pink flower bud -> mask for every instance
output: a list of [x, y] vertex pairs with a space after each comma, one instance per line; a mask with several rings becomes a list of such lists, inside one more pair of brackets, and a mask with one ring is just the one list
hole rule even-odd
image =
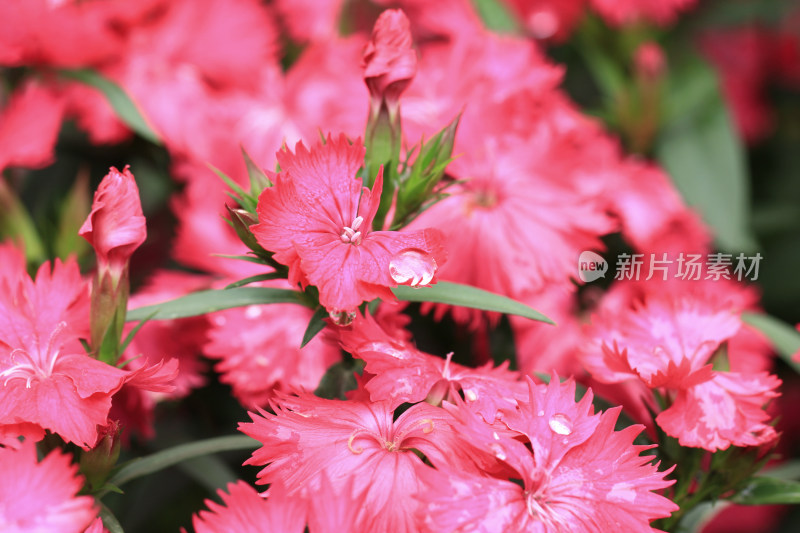
[[636, 71], [646, 79], [658, 79], [662, 77], [666, 68], [666, 61], [663, 51], [659, 45], [651, 41], [641, 44], [635, 52], [634, 60]]
[[110, 271], [114, 279], [118, 279], [127, 265], [132, 254], [146, 239], [146, 228], [137, 186], [133, 175], [126, 165], [122, 173], [112, 167], [108, 175], [103, 179], [94, 195], [92, 210], [79, 232], [93, 247], [97, 257], [99, 272]]
[[385, 100], [390, 109], [396, 106], [400, 95], [408, 86], [416, 73], [417, 67], [417, 55], [413, 47], [408, 18], [401, 10], [386, 10], [379, 17], [374, 26], [371, 39], [367, 45], [363, 57], [364, 77], [373, 101]]

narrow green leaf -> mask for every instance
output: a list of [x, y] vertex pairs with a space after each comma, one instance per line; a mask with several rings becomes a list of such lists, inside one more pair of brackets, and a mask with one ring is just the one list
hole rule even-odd
[[261, 444], [256, 440], [244, 435], [232, 435], [230, 436], [218, 437], [179, 445], [168, 449], [159, 451], [147, 456], [133, 460], [125, 465], [115, 474], [107, 482], [119, 487], [134, 479], [154, 473], [191, 459], [221, 452], [237, 450], [254, 450]]
[[301, 348], [308, 344], [315, 336], [325, 328], [326, 324], [324, 320], [328, 315], [328, 313], [324, 307], [319, 307], [312, 316], [302, 339]]
[[256, 275], [234, 282], [226, 286], [225, 289], [229, 289], [241, 287], [249, 284], [258, 282], [283, 278], [283, 274], [278, 272], [271, 272], [266, 274]]
[[757, 248], [750, 221], [750, 195], [744, 147], [734, 129], [730, 115], [723, 101], [717, 84], [709, 82], [710, 67], [696, 59], [691, 72], [707, 81], [697, 85], [700, 92], [687, 101], [683, 85], [674, 85], [668, 94], [667, 104], [673, 114], [656, 143], [657, 158], [673, 178], [674, 183], [689, 205], [699, 210], [705, 221], [712, 227], [719, 247], [724, 250], [735, 252], [753, 251]]
[[298, 291], [284, 289], [257, 287], [241, 287], [232, 289], [199, 291], [161, 304], [142, 307], [129, 311], [127, 315], [127, 321], [142, 320], [155, 312], [153, 320], [167, 320], [201, 315], [221, 310], [251, 305], [278, 303], [294, 303], [307, 305], [304, 295]]
[[715, 502], [703, 502], [693, 508], [684, 515], [677, 526], [675, 533], [700, 533], [707, 524], [711, 522], [716, 515], [731, 505], [729, 501], [719, 500]]
[[77, 234], [79, 230], [91, 211], [91, 196], [89, 190], [89, 179], [87, 171], [83, 170], [78, 173], [74, 184], [64, 199], [59, 216], [56, 239], [54, 245], [56, 255], [64, 261], [73, 253], [80, 257], [91, 247], [88, 242]]
[[242, 145], [241, 150], [246, 164], [251, 186], [250, 194], [257, 197], [265, 188], [272, 187], [272, 182], [266, 174], [252, 159]]
[[215, 254], [211, 254], [214, 256], [223, 258], [240, 260], [258, 264], [268, 264], [265, 260], [257, 256], [245, 255], [237, 255]]
[[177, 465], [179, 469], [213, 494], [219, 489], [225, 487], [229, 484], [237, 481], [238, 477], [228, 465], [221, 459], [214, 455], [206, 455], [189, 459]]
[[135, 336], [142, 327], [150, 320], [154, 317], [157, 311], [153, 311], [153, 313], [140, 321], [128, 334], [119, 348], [119, 353], [122, 354], [132, 341]]
[[515, 315], [555, 325], [553, 321], [541, 313], [523, 303], [504, 296], [470, 286], [447, 282], [439, 282], [431, 287], [414, 288], [402, 285], [391, 290], [399, 300], [415, 302], [430, 302], [447, 304]]
[[800, 373], [800, 363], [793, 361], [792, 356], [800, 351], [800, 332], [790, 325], [774, 317], [765, 314], [745, 312], [741, 317], [743, 321], [761, 332], [770, 340], [779, 356], [798, 373]]
[[800, 504], [800, 482], [791, 480], [787, 480], [768, 477], [754, 477], [748, 482], [747, 486], [732, 498], [732, 502], [744, 505]]
[[328, 369], [322, 378], [319, 385], [315, 391], [315, 395], [322, 398], [331, 399], [339, 399], [344, 400], [346, 392], [356, 389], [357, 383], [353, 373], [361, 374], [363, 372], [364, 362], [359, 359], [352, 359], [345, 361], [341, 361], [332, 365]]
[[135, 132], [144, 138], [155, 144], [162, 144], [158, 134], [154, 131], [128, 94], [117, 84], [94, 70], [88, 69], [65, 69], [60, 71], [62, 76], [91, 86], [101, 91], [117, 114], [119, 118]]
[[241, 186], [219, 169], [207, 162], [207, 166], [236, 194], [234, 195], [229, 194], [233, 199], [241, 204], [247, 193]]
[[0, 174], [0, 238], [21, 241], [24, 245], [26, 258], [29, 263], [40, 264], [46, 260], [47, 256], [42, 239], [31, 216], [26, 208], [14, 192], [7, 184], [6, 180]]
[[473, 4], [487, 29], [499, 33], [519, 33], [519, 26], [514, 15], [508, 9], [505, 4], [496, 0], [473, 0]]
[[587, 17], [577, 33], [575, 50], [581, 54], [593, 80], [602, 92], [607, 102], [613, 102], [624, 89], [628, 83], [620, 63], [606, 47], [600, 46], [600, 38], [597, 34], [597, 23], [592, 18]]
[[119, 494], [124, 494], [124, 491], [115, 485], [109, 483], [105, 483], [98, 492], [102, 491], [104, 493], [113, 492]]
[[104, 527], [111, 533], [124, 533], [124, 530], [118, 520], [112, 512], [108, 507], [101, 503], [100, 508], [99, 516], [101, 519]]

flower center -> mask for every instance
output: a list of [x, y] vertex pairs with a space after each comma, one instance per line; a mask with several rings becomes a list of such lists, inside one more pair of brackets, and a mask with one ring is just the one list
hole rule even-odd
[[363, 217], [357, 215], [350, 226], [344, 226], [340, 235], [341, 241], [347, 244], [359, 245], [362, 240], [362, 232], [358, 231], [363, 221]]
[[31, 388], [31, 382], [35, 377], [46, 378], [52, 375], [53, 371], [59, 352], [52, 355], [48, 365], [42, 367], [27, 351], [20, 349], [14, 349], [10, 355], [10, 362], [12, 366], [0, 372], [0, 379], [4, 379], [3, 386], [13, 379], [22, 379], [26, 380], [26, 388]]
[[378, 432], [360, 428], [354, 430], [351, 434], [348, 440], [348, 448], [353, 454], [358, 455], [364, 452], [364, 447], [354, 445], [354, 440], [364, 438], [374, 441], [382, 448], [390, 452], [400, 452], [409, 449], [403, 446], [403, 441], [413, 433], [420, 431], [424, 434], [430, 434], [434, 429], [434, 421], [428, 418], [419, 420], [414, 423], [402, 431], [396, 434], [391, 439], [388, 439]]
[[43, 363], [35, 358], [26, 350], [19, 348], [14, 349], [9, 356], [8, 362], [10, 366], [0, 372], [0, 379], [4, 379], [3, 384], [4, 388], [12, 379], [24, 379], [26, 382], [26, 388], [31, 388], [31, 383], [34, 378], [47, 378], [51, 376], [53, 372], [60, 353], [59, 349], [53, 350], [54, 338], [67, 326], [66, 322], [60, 322], [51, 335], [45, 351], [46, 361]]

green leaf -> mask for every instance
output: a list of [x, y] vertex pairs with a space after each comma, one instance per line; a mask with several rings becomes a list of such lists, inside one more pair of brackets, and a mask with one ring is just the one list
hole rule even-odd
[[399, 300], [414, 302], [429, 302], [440, 303], [503, 313], [511, 315], [516, 315], [555, 325], [553, 321], [541, 313], [522, 303], [504, 296], [470, 286], [448, 282], [439, 282], [431, 287], [414, 288], [402, 285], [391, 290]]
[[157, 145], [163, 144], [158, 135], [149, 124], [128, 94], [117, 84], [94, 70], [88, 69], [65, 69], [59, 71], [62, 76], [85, 84], [94, 87], [103, 93], [119, 118], [135, 132], [144, 138]]
[[211, 254], [214, 256], [223, 258], [240, 260], [253, 263], [268, 265], [267, 261], [257, 256], [253, 255], [238, 255], [216, 254]]
[[266, 274], [256, 275], [234, 282], [226, 286], [225, 289], [229, 289], [241, 287], [255, 282], [271, 280], [283, 278], [285, 276], [281, 273], [277, 272], [272, 272]]
[[358, 359], [351, 359], [346, 361], [341, 361], [332, 365], [328, 369], [322, 378], [319, 385], [315, 391], [315, 395], [322, 398], [331, 399], [345, 399], [345, 393], [356, 388], [357, 384], [354, 373], [362, 374], [363, 370], [364, 362]]
[[55, 254], [64, 261], [73, 253], [80, 257], [89, 249], [90, 245], [86, 240], [77, 234], [91, 211], [91, 195], [89, 191], [89, 184], [88, 173], [80, 170], [74, 184], [66, 196], [61, 207], [57, 229], [57, 234], [54, 242]]
[[326, 324], [324, 320], [328, 315], [328, 313], [324, 307], [319, 307], [312, 316], [302, 339], [301, 348], [305, 346], [320, 332], [325, 328]]
[[101, 519], [104, 527], [111, 533], [125, 533], [119, 521], [108, 507], [101, 503], [100, 508], [99, 516]]
[[729, 502], [723, 500], [714, 502], [703, 502], [694, 507], [683, 516], [678, 525], [674, 533], [700, 533], [707, 524], [718, 514], [723, 510], [731, 505]]
[[[701, 80], [693, 84], [697, 91], [686, 91], [683, 85], [674, 83], [667, 99], [667, 106], [672, 116], [660, 135], [656, 145], [657, 158], [669, 173], [688, 205], [698, 209], [705, 221], [713, 230], [720, 249], [736, 252], [754, 251], [757, 247], [750, 222], [750, 195], [744, 148], [735, 130], [709, 66], [698, 60], [694, 60], [687, 75]], [[684, 75], [675, 79], [687, 79]]]
[[308, 305], [302, 292], [284, 289], [257, 287], [241, 287], [232, 289], [199, 291], [161, 304], [141, 307], [128, 312], [126, 321], [135, 321], [142, 320], [156, 312], [152, 319], [157, 320], [167, 320], [201, 315], [221, 310], [251, 305], [278, 303], [294, 303]]
[[0, 174], [0, 239], [9, 239], [23, 242], [26, 258], [29, 263], [40, 264], [48, 258], [40, 235], [32, 218], [24, 205], [7, 183], [4, 177]]
[[731, 499], [735, 503], [746, 505], [798, 504], [800, 504], [800, 482], [796, 481], [767, 477], [754, 477], [748, 482], [747, 486]]
[[118, 487], [134, 479], [154, 473], [191, 459], [221, 452], [239, 450], [254, 450], [261, 444], [256, 440], [244, 435], [234, 435], [214, 438], [183, 444], [156, 452], [148, 456], [136, 459], [124, 465], [107, 482]]
[[207, 162], [207, 165], [232, 191], [226, 191], [229, 197], [235, 201], [245, 210], [252, 214], [256, 212], [257, 201], [235, 181], [219, 169]]
[[203, 456], [190, 459], [178, 464], [178, 468], [213, 494], [219, 489], [225, 487], [229, 484], [237, 481], [238, 477], [228, 465], [218, 457], [214, 455], [205, 455]]
[[797, 372], [800, 373], [800, 363], [793, 361], [792, 356], [800, 351], [800, 332], [790, 325], [774, 317], [765, 314], [745, 312], [741, 317], [743, 321], [761, 332], [770, 340], [780, 357]]
[[264, 171], [255, 163], [246, 151], [242, 145], [241, 147], [241, 151], [245, 161], [251, 186], [250, 194], [257, 198], [264, 189], [270, 187], [273, 185], [271, 181]]
[[519, 33], [520, 29], [515, 17], [507, 8], [504, 3], [494, 0], [473, 0], [473, 4], [487, 29], [499, 33], [508, 33], [510, 34]]
[[124, 340], [119, 347], [118, 351], [121, 355], [125, 351], [135, 336], [142, 327], [150, 320], [151, 320], [157, 311], [154, 311], [151, 315], [146, 317], [139, 322], [128, 334]]

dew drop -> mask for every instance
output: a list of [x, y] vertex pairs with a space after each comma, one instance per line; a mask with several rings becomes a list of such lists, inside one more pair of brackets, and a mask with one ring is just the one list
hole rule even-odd
[[396, 283], [401, 284], [409, 285], [413, 287], [426, 286], [431, 282], [436, 272], [438, 267], [434, 258], [429, 254], [421, 250], [411, 248], [400, 251], [391, 258], [389, 265], [389, 271], [392, 278]]
[[473, 402], [477, 400], [477, 396], [478, 397], [476, 392], [472, 390], [466, 390], [464, 394], [466, 399], [469, 401]]
[[338, 309], [333, 309], [329, 312], [329, 316], [336, 325], [341, 326], [347, 326], [351, 324], [355, 319], [356, 315], [356, 311], [350, 311]]
[[572, 421], [565, 414], [557, 413], [550, 417], [549, 424], [550, 429], [555, 433], [561, 435], [569, 435], [572, 433], [573, 427]]
[[537, 416], [544, 416], [544, 410], [540, 410], [539, 412], [538, 410]]

